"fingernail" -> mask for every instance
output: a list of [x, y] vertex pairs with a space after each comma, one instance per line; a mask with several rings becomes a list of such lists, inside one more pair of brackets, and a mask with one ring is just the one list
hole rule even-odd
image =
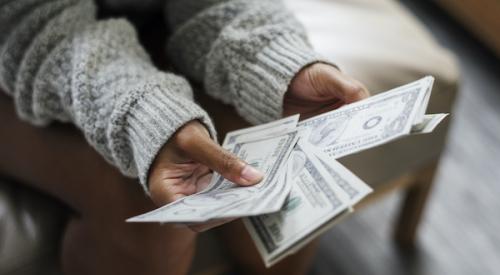
[[247, 164], [244, 168], [241, 173], [241, 177], [247, 181], [251, 183], [254, 183], [260, 181], [264, 176], [264, 174], [260, 171], [256, 169], [250, 165]]

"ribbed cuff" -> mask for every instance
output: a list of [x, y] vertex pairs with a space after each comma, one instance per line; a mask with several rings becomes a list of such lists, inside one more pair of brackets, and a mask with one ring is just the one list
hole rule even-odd
[[239, 88], [240, 94], [238, 99], [236, 99], [236, 106], [240, 113], [250, 122], [254, 124], [259, 124], [277, 119], [282, 116], [283, 106], [283, 98], [293, 77], [304, 67], [317, 62], [327, 63], [332, 64], [312, 49], [302, 37], [295, 35], [282, 35], [273, 40], [264, 48], [258, 53], [254, 59], [246, 63], [242, 69], [234, 73], [239, 75]]
[[143, 96], [130, 108], [127, 118], [128, 129], [127, 129], [130, 145], [132, 149], [136, 168], [139, 179], [146, 192], [149, 193], [147, 184], [149, 169], [158, 153], [162, 147], [177, 130], [188, 122], [196, 119], [203, 123], [209, 131], [212, 138], [216, 140], [216, 131], [207, 113], [192, 101], [179, 93], [174, 92], [170, 86], [168, 90], [157, 85], [145, 96]]

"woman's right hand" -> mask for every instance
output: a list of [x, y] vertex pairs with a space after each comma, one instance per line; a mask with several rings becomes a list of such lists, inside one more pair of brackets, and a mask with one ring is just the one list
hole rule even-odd
[[[209, 185], [214, 170], [230, 181], [241, 186], [250, 186], [262, 181], [263, 173], [257, 170], [221, 147], [212, 139], [204, 125], [198, 121], [194, 120], [181, 127], [160, 150], [149, 172], [148, 182], [152, 200], [159, 206], [166, 204], [201, 191]], [[189, 227], [196, 231], [203, 231], [219, 225], [230, 220], [222, 220]]]

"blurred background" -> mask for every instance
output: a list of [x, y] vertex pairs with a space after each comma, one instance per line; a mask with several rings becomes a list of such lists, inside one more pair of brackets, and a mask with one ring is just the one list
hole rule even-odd
[[398, 191], [373, 205], [359, 211], [349, 219], [323, 236], [319, 252], [311, 274], [479, 274], [499, 274], [500, 270], [500, 77], [500, 1], [430, 1], [402, 0], [401, 3], [419, 19], [443, 46], [451, 50], [456, 56], [460, 67], [459, 90], [452, 112], [452, 119], [447, 141], [421, 225], [415, 249], [400, 249], [392, 240], [392, 227], [403, 195]]

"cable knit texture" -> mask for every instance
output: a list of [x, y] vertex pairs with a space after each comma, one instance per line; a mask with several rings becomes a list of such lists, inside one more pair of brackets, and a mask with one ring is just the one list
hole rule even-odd
[[[216, 135], [209, 117], [193, 100], [190, 85], [183, 77], [157, 70], [139, 43], [134, 28], [124, 19], [96, 20], [96, 8], [92, 0], [0, 0], [0, 87], [13, 98], [19, 117], [36, 125], [43, 126], [54, 120], [73, 123], [82, 130], [88, 142], [108, 161], [120, 169], [125, 176], [138, 177], [146, 190], [148, 170], [160, 148], [177, 129], [191, 120], [198, 119], [205, 124], [215, 139]], [[280, 1], [180, 0], [170, 0], [165, 5], [166, 20], [173, 33], [167, 46], [167, 53], [178, 70], [192, 80], [202, 83], [208, 93], [225, 102], [234, 105], [240, 114], [252, 123], [260, 123], [279, 118], [281, 114], [283, 97], [292, 78], [303, 66], [322, 60], [311, 49], [301, 27]], [[135, 1], [126, 1], [129, 5]]]
[[173, 31], [167, 47], [167, 52], [177, 68], [183, 73], [196, 81], [203, 83], [206, 92], [226, 103], [232, 104], [245, 119], [254, 124], [271, 121], [279, 118], [282, 113], [283, 96], [294, 75], [306, 65], [324, 60], [313, 51], [308, 41], [303, 27], [285, 7], [282, 1], [250, 0], [172, 0], [167, 2], [166, 18]]

